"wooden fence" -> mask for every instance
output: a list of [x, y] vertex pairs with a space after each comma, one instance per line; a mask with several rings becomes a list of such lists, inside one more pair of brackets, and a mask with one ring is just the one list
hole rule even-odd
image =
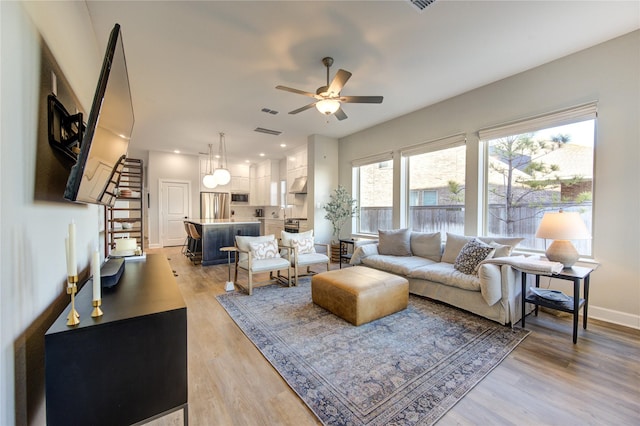
[[[516, 208], [515, 215], [516, 221], [513, 225], [513, 231], [511, 235], [525, 238], [519, 247], [545, 251], [547, 241], [535, 237], [538, 224], [545, 211], [557, 211], [561, 208], [567, 211], [580, 211], [588, 230], [592, 227], [592, 214], [591, 203], [584, 203], [579, 206], [572, 204], [556, 204], [536, 207], [524, 206]], [[458, 205], [440, 205], [436, 206], [419, 206], [411, 207], [409, 222], [413, 230], [421, 232], [441, 232], [443, 236], [448, 232], [461, 235], [465, 234], [464, 229], [464, 208]], [[360, 211], [360, 232], [365, 233], [377, 234], [379, 229], [390, 229], [392, 221], [392, 207], [362, 207]], [[498, 219], [504, 216], [505, 206], [494, 204], [489, 206], [488, 225], [488, 235], [497, 236], [508, 236], [505, 222]], [[591, 239], [571, 241], [581, 254], [591, 254]]]

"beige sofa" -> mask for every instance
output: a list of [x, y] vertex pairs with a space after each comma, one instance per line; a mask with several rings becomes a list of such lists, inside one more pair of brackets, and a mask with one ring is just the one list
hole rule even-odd
[[[503, 324], [515, 324], [521, 317], [520, 294], [521, 290], [520, 273], [510, 265], [497, 262], [480, 262], [476, 268], [473, 264], [480, 258], [473, 258], [471, 264], [464, 262], [470, 246], [469, 242], [475, 238], [447, 233], [446, 242], [442, 244], [440, 232], [429, 234], [404, 230], [380, 231], [379, 240], [358, 241], [350, 263], [356, 265], [362, 265], [399, 275], [408, 280], [410, 293], [434, 299], [465, 310]], [[510, 256], [513, 249], [522, 239], [517, 238], [480, 237], [477, 239], [493, 247], [493, 251], [485, 259]], [[470, 273], [460, 272], [466, 268], [474, 268]]]

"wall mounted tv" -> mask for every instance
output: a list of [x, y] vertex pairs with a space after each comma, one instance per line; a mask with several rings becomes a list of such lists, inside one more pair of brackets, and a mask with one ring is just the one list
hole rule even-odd
[[76, 164], [72, 166], [65, 189], [64, 198], [72, 201], [113, 206], [134, 123], [134, 116], [123, 44], [119, 24], [115, 24], [109, 39], [95, 94], [80, 147], [80, 151]]

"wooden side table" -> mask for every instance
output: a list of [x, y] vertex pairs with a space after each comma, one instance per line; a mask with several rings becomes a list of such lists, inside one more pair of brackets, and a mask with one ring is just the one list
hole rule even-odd
[[[522, 314], [521, 327], [525, 328], [525, 311], [526, 303], [530, 303], [535, 305], [535, 315], [538, 315], [538, 306], [543, 306], [548, 308], [566, 312], [573, 314], [573, 344], [577, 343], [578, 323], [578, 316], [580, 308], [583, 308], [583, 329], [587, 329], [589, 282], [590, 274], [596, 269], [589, 267], [579, 267], [564, 268], [560, 273], [551, 275], [550, 277], [560, 279], [568, 280], [574, 282], [573, 296], [567, 296], [569, 300], [563, 301], [555, 301], [543, 298], [532, 293], [526, 294], [526, 278], [527, 272], [521, 272], [522, 276]], [[531, 274], [535, 276], [535, 286], [539, 287], [541, 274]], [[584, 285], [583, 298], [580, 298], [580, 286], [581, 280]]]
[[234, 284], [232, 280], [231, 279], [231, 268], [232, 270], [231, 262], [230, 258], [231, 252], [234, 252], [234, 256], [237, 256], [237, 248], [234, 246], [227, 246], [229, 247], [224, 247], [220, 248], [221, 253], [222, 252], [227, 252], [228, 258], [228, 280], [225, 284], [225, 291], [231, 291], [235, 289]]
[[[355, 241], [352, 239], [339, 239], [339, 248], [340, 252], [339, 257], [339, 266], [341, 270], [343, 261], [344, 258], [346, 264], [349, 264], [353, 253], [353, 249], [355, 248]], [[349, 246], [351, 246], [351, 251], [349, 251]]]

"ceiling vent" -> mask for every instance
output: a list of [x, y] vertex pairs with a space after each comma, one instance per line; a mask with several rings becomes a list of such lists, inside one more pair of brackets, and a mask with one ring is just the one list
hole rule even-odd
[[408, 0], [419, 12], [423, 12], [426, 7], [436, 1], [434, 0]]
[[274, 115], [278, 114], [278, 111], [267, 108], [262, 108], [261, 111], [266, 113]]
[[269, 129], [264, 128], [260, 127], [258, 127], [254, 129], [254, 131], [267, 134], [278, 136], [283, 132], [280, 131]]

